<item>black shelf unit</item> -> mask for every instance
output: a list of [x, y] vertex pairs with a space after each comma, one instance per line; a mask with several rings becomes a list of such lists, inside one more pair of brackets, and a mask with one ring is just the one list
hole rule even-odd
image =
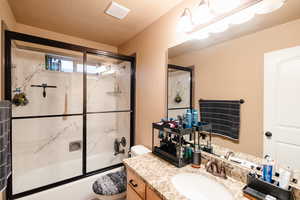
[[[194, 152], [196, 144], [203, 149], [200, 145], [200, 137], [203, 132], [208, 132], [210, 136], [210, 145], [211, 143], [211, 124], [207, 123], [203, 123], [199, 122], [197, 126], [193, 126], [192, 128], [170, 128], [169, 125], [159, 123], [152, 123], [152, 153], [159, 157], [176, 166], [177, 167], [183, 167], [192, 162], [192, 158], [184, 158], [182, 149], [185, 144], [189, 144]], [[163, 132], [163, 137], [173, 138], [177, 136], [177, 140], [173, 140], [175, 148], [170, 151], [164, 147], [164, 142], [162, 145], [162, 140], [160, 137], [160, 145], [158, 146], [155, 145], [155, 131]], [[193, 142], [184, 141], [183, 136], [188, 136]], [[195, 139], [198, 138], [198, 140]]]

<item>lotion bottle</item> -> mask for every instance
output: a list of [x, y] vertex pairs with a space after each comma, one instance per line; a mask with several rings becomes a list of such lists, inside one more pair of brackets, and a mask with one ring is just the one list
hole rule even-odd
[[289, 167], [288, 166], [287, 170], [283, 169], [280, 169], [279, 174], [280, 172], [279, 181], [279, 187], [284, 188], [282, 189], [288, 190], [290, 182], [292, 175], [292, 173]]

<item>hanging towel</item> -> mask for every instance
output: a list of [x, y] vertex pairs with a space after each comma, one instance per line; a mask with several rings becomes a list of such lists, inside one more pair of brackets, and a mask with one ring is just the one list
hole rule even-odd
[[239, 139], [240, 121], [240, 106], [241, 102], [240, 100], [236, 101], [222, 100], [204, 100], [200, 99], [199, 102], [200, 113], [201, 121], [208, 122], [212, 124], [212, 130], [213, 134], [221, 135], [230, 139], [237, 140]]
[[11, 173], [11, 166], [10, 135], [10, 121], [11, 105], [9, 101], [0, 101], [0, 191], [2, 191], [6, 188], [7, 184], [7, 180]]

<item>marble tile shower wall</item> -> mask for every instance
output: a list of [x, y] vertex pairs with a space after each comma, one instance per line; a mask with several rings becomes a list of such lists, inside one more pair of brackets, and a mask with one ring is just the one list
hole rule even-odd
[[[190, 73], [185, 71], [176, 71], [174, 72], [169, 72], [168, 83], [168, 108], [176, 108], [189, 107], [190, 105]], [[183, 115], [186, 111], [185, 109], [181, 109], [179, 110], [169, 110], [168, 113], [168, 117], [177, 118], [178, 115]], [[175, 100], [178, 97], [182, 98], [181, 99], [181, 103]]]
[[[59, 114], [81, 113], [83, 108], [82, 107], [82, 82], [83, 78], [82, 73], [61, 73], [45, 70], [45, 54], [26, 50], [21, 50], [14, 48], [12, 52], [12, 62], [13, 66], [12, 73], [12, 89], [20, 88], [27, 96], [29, 103], [25, 106], [13, 106], [13, 117], [24, 116], [29, 116]], [[47, 88], [46, 91], [47, 97], [43, 98], [42, 92], [43, 92], [42, 88], [31, 87], [32, 84], [39, 85], [45, 83], [52, 86], [56, 86], [58, 88]], [[82, 62], [82, 59], [77, 61]], [[15, 93], [13, 91], [12, 97]]]
[[[185, 71], [175, 71], [173, 72], [169, 72], [168, 83], [169, 84], [168, 89], [168, 107], [171, 108], [189, 107], [190, 103], [190, 73]], [[175, 99], [177, 96], [181, 97], [181, 102], [176, 102]]]
[[[67, 117], [60, 117], [21, 119], [13, 120], [12, 126], [13, 136], [13, 192], [14, 194], [59, 181], [76, 176], [81, 175], [82, 171], [82, 150], [70, 152], [69, 147], [70, 142], [78, 141], [82, 142], [82, 133], [83, 127], [82, 116], [69, 116]], [[12, 52], [13, 58], [13, 62], [12, 89], [20, 88], [27, 96], [29, 103], [24, 106], [17, 106], [13, 105], [13, 117], [43, 115], [50, 115], [82, 113], [82, 84], [83, 78], [82, 73], [76, 73], [54, 72], [45, 70], [45, 54], [26, 50], [22, 50], [14, 48]], [[130, 135], [129, 129], [130, 121], [129, 112], [127, 113], [88, 114], [87, 119], [87, 171], [91, 171], [106, 167], [115, 164], [120, 163], [127, 154], [120, 154], [114, 157], [114, 139], [124, 137], [128, 140], [127, 149], [129, 145]], [[129, 109], [130, 101], [130, 83], [128, 80], [130, 77], [130, 63], [118, 63], [114, 67], [119, 70], [114, 74], [101, 77], [96, 75], [88, 75], [87, 80], [87, 109], [92, 112], [99, 111], [126, 110]], [[50, 88], [46, 89], [47, 95], [45, 99], [42, 95], [42, 88], [29, 87], [33, 84], [41, 84], [43, 83], [57, 86], [57, 88]], [[122, 92], [116, 92], [116, 89]], [[15, 92], [11, 95], [14, 96]]]

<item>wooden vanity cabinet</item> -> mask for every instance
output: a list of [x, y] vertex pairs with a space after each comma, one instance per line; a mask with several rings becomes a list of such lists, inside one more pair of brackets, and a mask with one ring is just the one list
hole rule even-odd
[[127, 200], [162, 200], [151, 188], [147, 186], [145, 182], [131, 170], [129, 169], [127, 169]]
[[129, 200], [143, 200], [135, 191], [130, 185], [127, 185], [127, 195], [126, 199]]
[[158, 196], [151, 188], [147, 187], [146, 190], [146, 200], [162, 200], [161, 197]]

